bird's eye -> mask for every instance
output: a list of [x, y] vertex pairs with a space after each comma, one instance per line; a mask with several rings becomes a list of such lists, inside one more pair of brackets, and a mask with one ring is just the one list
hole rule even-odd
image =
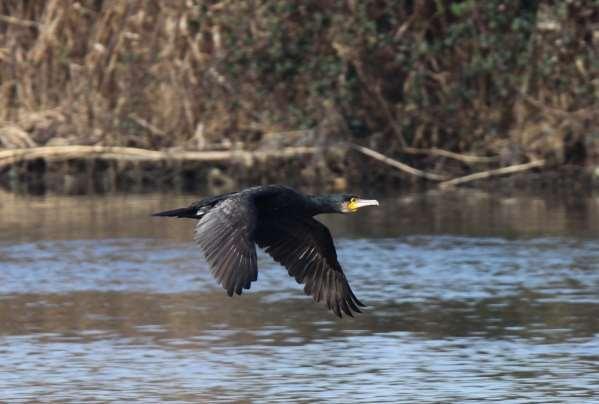
[[351, 197], [349, 202], [353, 204], [357, 202], [357, 198], [353, 197]]

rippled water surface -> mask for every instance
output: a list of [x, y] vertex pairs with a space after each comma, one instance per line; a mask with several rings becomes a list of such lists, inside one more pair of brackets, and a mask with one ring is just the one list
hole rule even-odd
[[210, 276], [201, 255], [191, 240], [193, 221], [148, 217], [149, 212], [188, 204], [194, 196], [143, 195], [139, 196], [26, 198], [0, 194], [0, 401], [64, 401], [295, 402], [578, 402], [599, 401], [599, 197], [500, 197], [472, 191], [427, 193], [383, 199], [381, 208], [353, 215], [322, 217], [335, 236], [341, 262], [358, 297], [369, 306], [359, 317], [338, 319], [303, 294], [300, 286], [266, 255], [259, 255], [260, 279], [241, 297], [229, 298]]

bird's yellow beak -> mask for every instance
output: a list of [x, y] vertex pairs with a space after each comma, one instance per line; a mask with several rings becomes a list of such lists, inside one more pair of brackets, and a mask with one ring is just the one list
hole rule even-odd
[[379, 202], [376, 200], [369, 200], [357, 198], [352, 198], [347, 204], [347, 208], [349, 212], [354, 212], [358, 211], [359, 208], [367, 206], [378, 206]]

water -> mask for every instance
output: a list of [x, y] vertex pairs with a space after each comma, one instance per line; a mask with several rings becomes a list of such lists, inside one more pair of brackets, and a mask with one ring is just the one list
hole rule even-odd
[[191, 239], [192, 221], [148, 217], [148, 213], [187, 204], [194, 197], [165, 195], [25, 198], [4, 194], [0, 198], [0, 401], [63, 401], [294, 402], [560, 402], [588, 402], [599, 399], [599, 249], [599, 197], [500, 197], [472, 191], [446, 193], [425, 193], [385, 199], [380, 207], [352, 215], [322, 217], [335, 236], [342, 264], [356, 293], [369, 307], [359, 317], [340, 320], [302, 294], [301, 287], [265, 254], [259, 256], [260, 279], [241, 297], [230, 298], [215, 284]]

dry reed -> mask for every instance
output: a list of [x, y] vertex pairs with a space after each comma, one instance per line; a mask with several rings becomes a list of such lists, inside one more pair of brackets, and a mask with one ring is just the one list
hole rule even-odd
[[[384, 1], [309, 1], [305, 2], [176, 0], [48, 1], [0, 0], [0, 146], [11, 148], [38, 146], [95, 145], [161, 149], [175, 146], [191, 150], [243, 147], [253, 149], [269, 139], [266, 133], [317, 127], [318, 135], [303, 142], [315, 144], [340, 140], [354, 142], [395, 155], [409, 153], [418, 165], [446, 169], [430, 159], [477, 154], [491, 165], [509, 165], [545, 158], [557, 163], [599, 160], [599, 117], [597, 113], [599, 88], [597, 7], [578, 0], [561, 5], [543, 1], [533, 2], [533, 11], [496, 1], [482, 2], [415, 2], [415, 6]], [[482, 44], [477, 36], [459, 34], [461, 18], [465, 27], [498, 42]], [[484, 65], [494, 51], [496, 65], [470, 73], [478, 57]], [[495, 32], [490, 19], [496, 14], [506, 16]], [[525, 30], [502, 33], [501, 29], [512, 29], [516, 23], [531, 25]], [[518, 53], [500, 56], [510, 46], [519, 48]], [[459, 35], [459, 43], [444, 45], [452, 35]], [[524, 63], [512, 61], [511, 57], [524, 57]]]

